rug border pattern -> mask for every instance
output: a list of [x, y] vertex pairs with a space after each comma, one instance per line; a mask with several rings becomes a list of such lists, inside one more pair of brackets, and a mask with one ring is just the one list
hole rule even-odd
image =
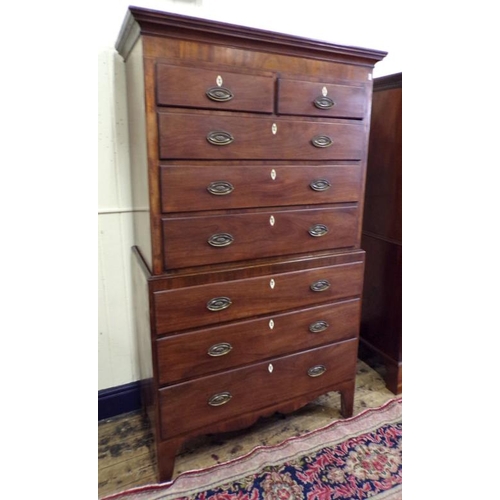
[[[147, 500], [175, 500], [181, 496], [189, 496], [214, 487], [223, 483], [227, 483], [258, 472], [264, 467], [290, 461], [306, 454], [314, 453], [322, 449], [325, 444], [325, 434], [330, 447], [358, 435], [371, 432], [384, 424], [389, 424], [401, 421], [402, 415], [402, 397], [396, 397], [389, 400], [378, 408], [367, 408], [355, 416], [347, 419], [337, 420], [317, 429], [299, 436], [293, 436], [276, 445], [256, 447], [246, 454], [231, 460], [202, 469], [192, 470], [181, 473], [172, 481], [154, 485], [145, 485], [100, 498], [102, 500], [139, 499], [147, 496]], [[401, 497], [392, 495], [401, 491], [401, 485], [371, 498], [378, 500], [384, 500]]]

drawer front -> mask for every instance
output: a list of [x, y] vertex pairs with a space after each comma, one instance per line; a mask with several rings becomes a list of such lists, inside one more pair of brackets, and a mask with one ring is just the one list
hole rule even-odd
[[284, 79], [279, 79], [279, 86], [278, 110], [279, 114], [294, 115], [324, 116], [341, 118], [362, 119], [365, 114], [366, 93], [364, 88], [352, 86]]
[[210, 114], [194, 113], [175, 113], [159, 112], [160, 148], [160, 159], [238, 159], [325, 160], [329, 159], [348, 160], [359, 160], [363, 157], [364, 137], [364, 126], [360, 124], [283, 119], [251, 116], [239, 116], [215, 113]]
[[163, 219], [164, 250], [165, 268], [170, 269], [290, 254], [351, 247], [357, 243], [358, 207], [336, 207], [329, 208], [267, 212], [197, 217], [183, 217]]
[[165, 440], [170, 437], [195, 430], [219, 421], [240, 415], [306, 394], [326, 388], [355, 376], [357, 348], [357, 340], [349, 340], [344, 342], [284, 357], [273, 358], [269, 361], [160, 389], [160, 407], [162, 436]]
[[360, 192], [361, 168], [359, 164], [351, 165], [311, 166], [269, 166], [253, 165], [239, 166], [235, 165], [195, 166], [161, 166], [161, 195], [163, 212], [174, 212], [276, 206], [307, 205], [359, 201]]
[[156, 70], [157, 90], [157, 104], [162, 105], [240, 111], [248, 111], [268, 113], [273, 113], [274, 95], [274, 79], [271, 75], [264, 76], [212, 70], [200, 68], [191, 68], [158, 63]]
[[359, 262], [257, 277], [222, 282], [163, 291], [153, 292], [155, 328], [157, 335], [239, 319], [248, 318], [261, 314], [269, 314], [332, 301], [344, 298], [359, 296], [362, 290], [364, 263]]
[[282, 314], [270, 315], [253, 320], [241, 321], [227, 325], [167, 337], [157, 341], [157, 348], [159, 379], [161, 385], [196, 377], [264, 360], [269, 358], [316, 347], [345, 339], [354, 338], [358, 335], [360, 312], [360, 298]]

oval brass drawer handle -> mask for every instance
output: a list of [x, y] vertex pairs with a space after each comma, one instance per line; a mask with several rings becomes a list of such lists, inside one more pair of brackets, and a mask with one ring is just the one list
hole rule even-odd
[[223, 405], [227, 403], [231, 400], [232, 396], [230, 392], [222, 392], [212, 396], [208, 401], [208, 405], [215, 407]]
[[319, 280], [310, 285], [310, 289], [315, 292], [321, 292], [326, 290], [330, 288], [330, 283], [328, 280], [324, 279], [325, 280]]
[[311, 189], [312, 189], [319, 192], [328, 190], [331, 186], [331, 183], [326, 179], [319, 179], [312, 181], [310, 184]]
[[216, 311], [220, 311], [226, 309], [231, 306], [232, 302], [230, 298], [226, 297], [215, 297], [217, 298], [213, 298], [207, 302], [206, 306], [208, 310], [216, 312]]
[[326, 235], [328, 232], [328, 228], [326, 225], [322, 224], [315, 224], [309, 228], [309, 234], [314, 237], [320, 237]]
[[309, 331], [312, 333], [319, 333], [325, 331], [329, 326], [328, 322], [327, 322], [323, 320], [319, 320], [309, 325]]
[[210, 245], [214, 247], [224, 247], [229, 245], [233, 243], [234, 239], [234, 238], [231, 234], [227, 233], [217, 233], [213, 235], [207, 240]]
[[326, 372], [326, 367], [323, 365], [316, 365], [316, 366], [309, 368], [308, 372], [307, 372], [310, 377], [316, 377], [320, 376]]
[[220, 87], [212, 87], [207, 89], [206, 93], [207, 97], [213, 101], [220, 102], [226, 102], [231, 100], [235, 96], [228, 88], [224, 87]]
[[230, 182], [224, 181], [215, 181], [210, 183], [207, 187], [208, 192], [213, 195], [222, 196], [230, 194], [234, 190], [234, 186]]
[[216, 344], [215, 344], [210, 347], [207, 352], [209, 356], [216, 357], [223, 356], [229, 353], [232, 349], [233, 348], [231, 344], [224, 342]]
[[328, 136], [323, 135], [319, 135], [314, 137], [311, 141], [314, 146], [320, 148], [325, 148], [330, 146], [333, 144], [333, 140]]
[[330, 98], [326, 96], [318, 96], [313, 102], [315, 107], [322, 110], [326, 110], [332, 108], [335, 104], [333, 100]]
[[234, 138], [229, 132], [221, 131], [212, 131], [208, 133], [207, 138], [208, 142], [214, 145], [221, 146], [227, 145], [233, 142]]

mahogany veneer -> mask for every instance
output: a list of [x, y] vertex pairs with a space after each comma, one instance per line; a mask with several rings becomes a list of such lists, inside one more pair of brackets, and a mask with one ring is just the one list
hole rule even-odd
[[[320, 209], [294, 210], [255, 211], [246, 213], [162, 219], [165, 242], [164, 252], [165, 258], [165, 267], [169, 265], [176, 268], [243, 260], [262, 257], [314, 251], [335, 248], [347, 248], [355, 246], [357, 231], [358, 214], [357, 207], [332, 207]], [[228, 246], [213, 246], [226, 243]]]
[[[168, 438], [197, 429], [228, 418], [241, 415], [260, 408], [265, 408], [276, 402], [277, 387], [286, 388], [280, 398], [284, 401], [293, 399], [298, 395], [306, 394], [319, 388], [330, 387], [337, 382], [341, 382], [351, 377], [351, 365], [356, 363], [357, 340], [349, 340], [324, 347], [277, 358], [194, 380], [173, 385], [159, 390], [162, 410], [162, 437]], [[217, 395], [221, 397], [230, 393], [230, 404], [207, 406], [207, 401]]]
[[384, 52], [334, 44], [133, 7], [129, 9], [116, 46], [126, 62], [128, 111], [134, 210], [133, 274], [139, 351], [144, 403], [155, 429], [159, 481], [170, 480], [179, 446], [193, 435], [238, 429], [276, 411], [292, 412], [325, 392], [340, 391], [343, 416], [352, 414], [365, 255], [360, 246], [367, 146], [370, 119], [373, 65], [385, 56]]
[[[245, 208], [324, 204], [339, 202], [359, 202], [361, 182], [361, 169], [359, 164], [343, 165], [272, 165], [276, 177], [272, 179], [269, 166], [260, 164], [232, 164], [226, 165], [185, 165], [161, 166], [161, 191], [162, 211], [166, 213]], [[211, 187], [212, 191], [232, 189], [231, 196], [214, 194], [206, 187]], [[317, 190], [325, 186], [324, 179], [328, 179], [329, 189]], [[176, 188], [182, 182], [182, 191]]]
[[[350, 299], [345, 301], [270, 315], [192, 331], [162, 338], [157, 344], [159, 364], [159, 379], [162, 384], [199, 376], [237, 366], [251, 363], [289, 352], [290, 344], [300, 351], [343, 339], [356, 338], [359, 326], [360, 299]], [[208, 352], [222, 346], [229, 351], [226, 355], [219, 357], [206, 356]], [[270, 336], [269, 323], [274, 325]]]
[[[323, 121], [313, 121], [301, 118], [250, 116], [234, 113], [230, 115], [212, 112], [181, 112], [172, 110], [158, 113], [160, 141], [160, 159], [274, 159], [279, 160], [288, 159], [292, 160], [297, 159], [306, 160], [315, 159], [360, 160], [363, 153], [364, 126], [358, 123], [335, 123]], [[230, 134], [231, 147], [215, 146], [207, 138], [211, 132], [222, 132]], [[315, 147], [312, 141], [317, 137], [329, 137], [332, 141], [331, 147]], [[275, 124], [277, 133], [272, 133]]]
[[[177, 65], [157, 64], [157, 101], [159, 105], [204, 109], [260, 112], [269, 114], [273, 112], [274, 79], [272, 74], [261, 76], [256, 74], [236, 73], [233, 67], [230, 71], [224, 71], [224, 87], [218, 87], [216, 83], [218, 72], [214, 69], [206, 69], [198, 67], [185, 67]], [[207, 99], [206, 92], [211, 88], [215, 93], [218, 89], [230, 87], [233, 98], [227, 101], [215, 101]], [[186, 87], [186, 82], [190, 83]]]

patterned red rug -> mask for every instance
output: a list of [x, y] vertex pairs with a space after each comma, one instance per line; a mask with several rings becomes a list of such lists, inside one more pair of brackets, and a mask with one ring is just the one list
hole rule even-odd
[[105, 500], [317, 500], [360, 500], [364, 499], [393, 500], [402, 499], [402, 397], [391, 400], [379, 408], [366, 410], [353, 418], [336, 421], [326, 427], [271, 447], [258, 447], [248, 454], [232, 461], [202, 470], [185, 472], [169, 483], [136, 488], [117, 494], [105, 497]]

